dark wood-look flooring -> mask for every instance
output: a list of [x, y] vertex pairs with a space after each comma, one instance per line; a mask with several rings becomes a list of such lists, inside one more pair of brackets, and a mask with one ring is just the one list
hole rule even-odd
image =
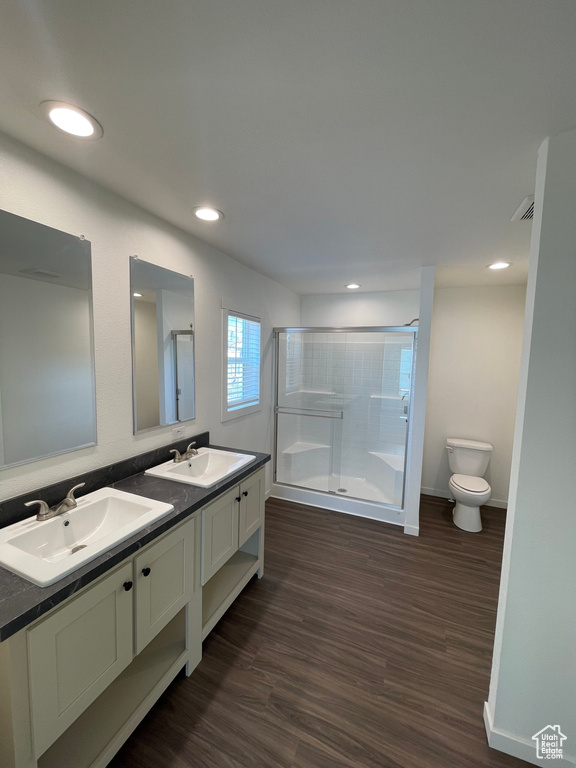
[[487, 747], [482, 715], [483, 703], [487, 698], [500, 573], [505, 512], [494, 509], [483, 509], [484, 531], [477, 535], [453, 527], [449, 503], [427, 496], [422, 501], [420, 538], [406, 536], [399, 527], [276, 500], [267, 502], [265, 578], [253, 580], [204, 643], [203, 661], [190, 678], [178, 677], [110, 765], [114, 768], [499, 768], [519, 768], [528, 764]]

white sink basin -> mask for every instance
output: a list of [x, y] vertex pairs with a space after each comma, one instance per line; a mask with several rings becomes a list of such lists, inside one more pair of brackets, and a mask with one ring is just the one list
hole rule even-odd
[[171, 460], [155, 467], [149, 469], [144, 473], [162, 478], [205, 488], [212, 486], [256, 459], [254, 455], [210, 448], [200, 448], [197, 455], [185, 461], [178, 463]]
[[0, 530], [0, 565], [18, 574], [40, 586], [50, 585], [173, 510], [173, 505], [153, 500], [111, 488], [102, 488], [78, 499], [76, 508], [41, 523], [32, 517]]

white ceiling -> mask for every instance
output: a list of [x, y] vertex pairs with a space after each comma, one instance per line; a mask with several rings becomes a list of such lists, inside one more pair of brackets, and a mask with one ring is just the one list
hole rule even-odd
[[[356, 280], [368, 291], [416, 288], [421, 266], [443, 265], [442, 273], [471, 274], [474, 282], [493, 280], [519, 282], [525, 274], [531, 224], [509, 222], [522, 199], [533, 192], [537, 149], [545, 137], [576, 126], [576, 0], [157, 0], [1, 0], [0, 19], [0, 129], [95, 180], [302, 294], [342, 292], [344, 284]], [[46, 99], [68, 101], [92, 113], [104, 126], [104, 138], [90, 144], [70, 139], [45, 122], [37, 106]], [[215, 225], [193, 218], [192, 207], [208, 203], [223, 211], [226, 219]], [[515, 263], [505, 276], [486, 272], [483, 266], [499, 258]]]

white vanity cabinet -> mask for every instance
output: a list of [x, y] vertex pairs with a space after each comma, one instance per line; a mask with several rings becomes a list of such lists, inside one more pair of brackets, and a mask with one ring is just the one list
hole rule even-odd
[[261, 469], [205, 507], [202, 511], [202, 585], [204, 586], [253, 534], [262, 526], [264, 519], [264, 470]]
[[33, 723], [34, 753], [41, 755], [116, 678], [133, 659], [133, 595], [126, 587], [133, 584], [132, 563], [128, 563], [105, 578], [83, 594], [75, 598], [27, 631], [31, 706]]
[[262, 525], [264, 521], [265, 479], [265, 470], [261, 469], [242, 482], [239, 487], [239, 539], [238, 543], [242, 547], [247, 541]]
[[202, 509], [202, 568], [203, 638], [205, 638], [233, 601], [256, 572], [261, 577], [263, 573], [265, 471], [261, 468], [236, 486]]
[[263, 573], [265, 472], [262, 467], [187, 520], [179, 524], [25, 628], [0, 643], [0, 768], [104, 768], [182, 668], [190, 675], [201, 659], [202, 641], [252, 577]]
[[168, 534], [159, 541], [134, 558], [135, 608], [135, 620], [134, 653], [139, 654], [167, 623], [185, 606], [191, 601], [199, 586], [194, 576], [194, 528], [190, 522]]
[[201, 659], [201, 595], [199, 573], [200, 520], [197, 516], [172, 530], [33, 624], [0, 645], [0, 751], [3, 768], [94, 768], [106, 764], [184, 665], [190, 674]]
[[206, 584], [212, 577], [238, 549], [238, 527], [239, 488], [235, 487], [202, 509], [202, 587]]

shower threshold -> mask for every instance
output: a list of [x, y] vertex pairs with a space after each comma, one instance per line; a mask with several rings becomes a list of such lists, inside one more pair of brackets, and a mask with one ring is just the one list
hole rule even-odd
[[[368, 499], [364, 497], [352, 495], [352, 492], [361, 493], [360, 484], [364, 484], [364, 492], [366, 488], [366, 481], [356, 478], [345, 478], [340, 477], [338, 487], [347, 487], [347, 493], [342, 493], [326, 488], [313, 488], [285, 483], [276, 480], [270, 493], [273, 497], [292, 501], [306, 505], [373, 519], [398, 525], [404, 525], [404, 510], [400, 507], [393, 504], [393, 500], [380, 493], [378, 499]], [[326, 485], [326, 476], [323, 481]]]
[[345, 495], [349, 498], [363, 501], [371, 503], [399, 506], [391, 494], [387, 494], [381, 489], [374, 484], [363, 478], [339, 475], [326, 478], [326, 476], [308, 477], [305, 482], [296, 486], [309, 490], [341, 495]]

